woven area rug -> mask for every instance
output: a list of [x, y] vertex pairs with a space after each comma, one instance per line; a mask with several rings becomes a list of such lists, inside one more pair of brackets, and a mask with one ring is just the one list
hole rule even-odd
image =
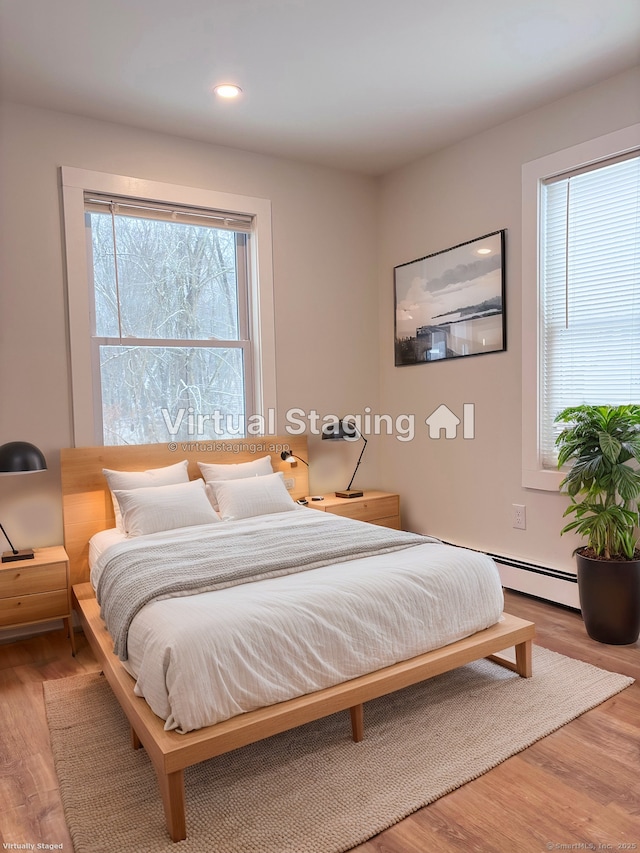
[[534, 678], [524, 680], [508, 670], [483, 660], [366, 704], [364, 742], [352, 743], [348, 712], [339, 713], [190, 768], [185, 772], [188, 839], [175, 846], [167, 835], [155, 774], [143, 750], [131, 750], [128, 725], [105, 679], [96, 673], [46, 682], [43, 687], [52, 745], [66, 817], [76, 853], [203, 853], [341, 853], [362, 842], [439, 797], [473, 779], [630, 685], [633, 680], [537, 647], [534, 651]]

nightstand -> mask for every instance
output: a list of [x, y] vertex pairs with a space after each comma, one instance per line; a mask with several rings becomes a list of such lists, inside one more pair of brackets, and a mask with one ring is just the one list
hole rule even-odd
[[35, 557], [31, 560], [1, 564], [0, 573], [0, 629], [32, 624], [62, 618], [69, 635], [73, 655], [75, 656], [75, 642], [72, 623], [69, 575], [69, 559], [62, 545], [35, 549]]
[[395, 529], [400, 529], [400, 518], [399, 495], [380, 491], [365, 491], [363, 496], [358, 498], [338, 498], [332, 493], [323, 496], [323, 501], [312, 501], [309, 497], [308, 507], [383, 526]]

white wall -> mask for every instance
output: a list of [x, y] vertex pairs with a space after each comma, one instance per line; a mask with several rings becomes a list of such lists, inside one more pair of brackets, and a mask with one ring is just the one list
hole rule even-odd
[[[290, 406], [340, 414], [378, 405], [378, 359], [375, 249], [377, 188], [375, 180], [346, 172], [311, 166], [44, 110], [4, 104], [0, 118], [0, 441], [30, 440], [44, 451], [50, 466], [49, 472], [19, 477], [0, 477], [0, 518], [17, 547], [62, 542], [58, 449], [71, 445], [70, 384], [58, 168], [63, 165], [270, 199], [272, 203], [278, 404], [281, 421]], [[311, 487], [314, 493], [344, 487], [352, 470], [356, 448], [309, 439], [313, 461]], [[378, 481], [376, 455], [366, 454], [360, 484], [374, 487]]]
[[[574, 571], [572, 551], [579, 542], [573, 537], [559, 537], [566, 500], [558, 494], [521, 488], [521, 167], [524, 162], [638, 122], [640, 118], [640, 69], [636, 69], [449, 147], [382, 179], [380, 207], [379, 272], [381, 407], [390, 413], [415, 412], [418, 437], [405, 445], [391, 438], [384, 440], [380, 486], [401, 492], [403, 502], [403, 516], [406, 526], [456, 543], [568, 571]], [[393, 350], [393, 267], [502, 228], [507, 228], [507, 351], [478, 357], [395, 368]], [[430, 440], [423, 420], [443, 402], [461, 416], [463, 403], [476, 404], [476, 439]], [[511, 504], [526, 504], [527, 530], [512, 529]]]
[[[565, 501], [558, 495], [521, 489], [521, 396], [520, 187], [522, 162], [640, 121], [640, 73], [637, 69], [438, 152], [380, 180], [23, 106], [3, 105], [0, 120], [0, 441], [31, 440], [45, 452], [51, 467], [47, 473], [0, 479], [0, 518], [18, 547], [59, 543], [62, 536], [57, 449], [71, 444], [69, 380], [58, 169], [65, 165], [267, 198], [272, 200], [279, 413], [295, 406], [326, 412], [372, 411], [416, 415], [417, 438], [405, 444], [380, 436], [371, 437], [357, 484], [400, 492], [405, 526], [469, 546], [571, 571], [574, 540], [558, 537]], [[507, 229], [507, 298], [508, 352], [449, 362], [397, 368], [393, 366], [393, 266], [503, 227]], [[346, 486], [358, 448], [310, 439], [313, 492]], [[472, 441], [429, 441], [423, 421], [441, 402], [459, 412], [466, 401], [476, 405], [476, 438]], [[511, 503], [527, 505], [527, 531], [511, 528]]]

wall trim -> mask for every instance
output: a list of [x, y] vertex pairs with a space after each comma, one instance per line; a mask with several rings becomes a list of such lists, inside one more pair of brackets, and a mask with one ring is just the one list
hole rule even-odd
[[555, 579], [577, 584], [577, 575], [572, 573], [543, 566], [514, 558], [505, 557], [501, 555], [494, 554], [486, 552], [492, 559], [501, 564], [526, 571], [551, 577]]
[[464, 546], [444, 540], [438, 540], [444, 544], [456, 547], [463, 547], [467, 550], [471, 550], [477, 553], [483, 553], [490, 557], [496, 562], [514, 568], [533, 573], [543, 575], [572, 583], [577, 584], [577, 575], [573, 573], [555, 569], [526, 561], [518, 558], [510, 557]]

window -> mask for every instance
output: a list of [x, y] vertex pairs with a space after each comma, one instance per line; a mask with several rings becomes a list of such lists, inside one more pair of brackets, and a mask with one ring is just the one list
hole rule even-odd
[[[640, 400], [640, 151], [619, 147], [640, 139], [637, 129], [631, 129], [524, 166], [523, 171], [523, 223], [532, 226], [532, 211], [524, 209], [525, 201], [535, 203], [535, 253], [531, 250], [530, 235], [525, 232], [523, 254], [523, 485], [539, 488], [557, 488], [562, 475], [558, 472], [555, 439], [559, 429], [553, 419], [564, 407], [582, 404], [621, 404]], [[532, 282], [531, 267], [538, 273]]]
[[[273, 372], [273, 331], [265, 321], [271, 315], [270, 268], [263, 264], [266, 282], [259, 275], [256, 247], [260, 229], [270, 243], [268, 201], [242, 198], [239, 212], [237, 197], [139, 181], [148, 194], [124, 195], [109, 190], [129, 188], [132, 180], [64, 168], [63, 175], [68, 266], [74, 416], [76, 443], [135, 444], [188, 440], [208, 440], [247, 435], [247, 424], [253, 416], [266, 414], [267, 406], [275, 407]], [[83, 208], [84, 260], [80, 256], [78, 218], [80, 202]], [[220, 201], [234, 202], [233, 206], [220, 208]], [[205, 207], [192, 202], [211, 202]]]
[[129, 199], [115, 199], [85, 193], [86, 224], [90, 232], [90, 267], [93, 273], [92, 351], [96, 416], [102, 423], [101, 433], [105, 444], [143, 444], [189, 437], [189, 430], [200, 438], [243, 436], [248, 400], [252, 400], [250, 346], [247, 307], [247, 232], [252, 219], [226, 218], [188, 209], [169, 209]]
[[540, 453], [543, 468], [557, 469], [556, 438], [561, 428], [553, 420], [564, 407], [582, 404], [623, 404], [640, 401], [640, 156], [636, 153], [630, 159], [604, 164], [577, 174], [550, 179], [542, 184], [541, 206], [540, 325]]

